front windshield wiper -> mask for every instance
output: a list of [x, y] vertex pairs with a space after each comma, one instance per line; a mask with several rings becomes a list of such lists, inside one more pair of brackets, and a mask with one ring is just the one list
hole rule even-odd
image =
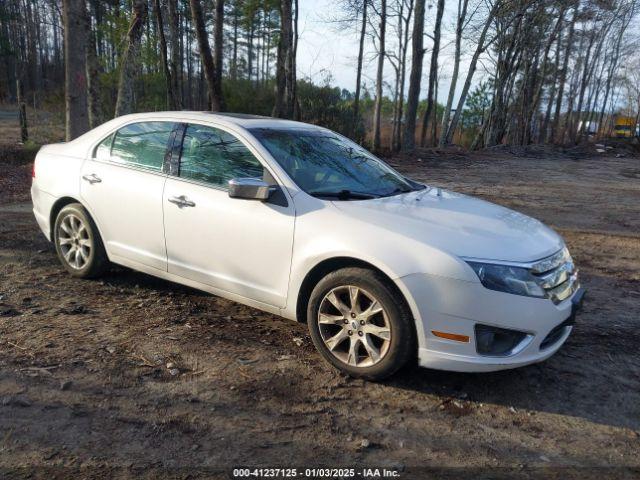
[[424, 189], [424, 186], [416, 187], [410, 186], [403, 188], [399, 187], [390, 192], [380, 195], [383, 197], [388, 197], [403, 194], [421, 190]]
[[368, 193], [361, 192], [357, 192], [345, 189], [340, 191], [315, 191], [307, 192], [311, 195], [315, 197], [336, 198], [339, 200], [362, 199], [370, 199], [379, 198], [380, 195]]

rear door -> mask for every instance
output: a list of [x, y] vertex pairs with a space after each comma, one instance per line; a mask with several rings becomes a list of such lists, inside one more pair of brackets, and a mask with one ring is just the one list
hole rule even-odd
[[260, 177], [271, 183], [276, 182], [251, 147], [231, 132], [205, 125], [189, 124], [185, 128], [179, 167], [167, 180], [164, 191], [165, 231], [169, 272], [262, 303], [278, 307], [285, 306], [291, 260], [295, 214], [292, 202], [283, 197], [284, 202], [274, 203], [232, 198], [228, 197], [228, 182], [231, 178], [248, 177]]
[[110, 257], [117, 262], [138, 264], [166, 271], [167, 265], [163, 226], [162, 193], [167, 176], [163, 169], [164, 159], [174, 127], [174, 122], [149, 121], [134, 123], [124, 126], [101, 142], [94, 151], [92, 159], [84, 162], [81, 177], [81, 196], [97, 224]]

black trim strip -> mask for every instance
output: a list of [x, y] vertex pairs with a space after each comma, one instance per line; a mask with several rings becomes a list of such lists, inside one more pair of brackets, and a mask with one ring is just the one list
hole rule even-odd
[[179, 176], [181, 151], [187, 124], [183, 123], [176, 123], [171, 135], [171, 146], [167, 151], [165, 157], [165, 173], [172, 176]]

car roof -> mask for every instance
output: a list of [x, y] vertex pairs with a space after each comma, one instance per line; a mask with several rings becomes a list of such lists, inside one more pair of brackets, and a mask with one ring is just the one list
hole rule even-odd
[[253, 128], [323, 128], [317, 126], [301, 122], [264, 116], [241, 113], [198, 111], [170, 111], [138, 113], [128, 115], [118, 118], [123, 121], [126, 118], [127, 121], [144, 120], [148, 118], [164, 118], [175, 121], [195, 121], [199, 120], [206, 121], [215, 120], [223, 124], [229, 124], [241, 127], [246, 129]]
[[322, 127], [305, 123], [270, 117], [237, 113], [227, 113], [192, 111], [161, 111], [157, 112], [136, 113], [120, 116], [108, 121], [67, 143], [84, 155], [84, 150], [94, 148], [97, 141], [116, 129], [130, 123], [148, 121], [163, 121], [187, 123], [192, 122], [199, 122], [208, 123], [212, 121], [222, 126], [237, 130], [246, 130], [254, 128], [278, 128], [315, 130], [327, 131]]

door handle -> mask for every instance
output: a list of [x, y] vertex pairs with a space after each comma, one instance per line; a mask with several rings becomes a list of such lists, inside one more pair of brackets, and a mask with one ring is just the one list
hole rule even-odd
[[194, 207], [196, 206], [195, 202], [188, 200], [186, 196], [182, 195], [181, 196], [168, 198], [168, 201], [175, 204], [180, 208], [187, 207]]
[[100, 177], [99, 177], [95, 174], [91, 174], [87, 175], [83, 175], [82, 178], [82, 179], [90, 183], [91, 184], [97, 183], [101, 183], [102, 181]]

